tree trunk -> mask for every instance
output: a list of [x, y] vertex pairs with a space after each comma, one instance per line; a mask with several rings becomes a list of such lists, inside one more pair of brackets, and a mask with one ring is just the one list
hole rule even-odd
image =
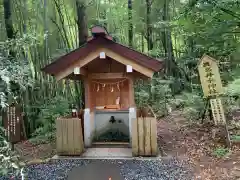
[[[54, 4], [55, 4], [56, 10], [59, 16], [59, 21], [60, 19], [61, 25], [63, 27], [61, 27], [63, 31], [64, 42], [65, 44], [65, 49], [67, 46], [67, 52], [69, 52], [71, 47], [68, 37], [66, 27], [65, 29], [65, 25], [64, 14], [62, 13], [62, 9], [60, 4], [59, 1], [55, 0], [53, 0]], [[57, 22], [56, 25], [58, 28]]]
[[146, 20], [147, 30], [147, 37], [148, 51], [152, 50], [153, 48], [153, 42], [152, 35], [152, 31], [151, 16], [150, 18], [151, 14], [151, 9], [152, 1], [150, 0], [146, 0], [147, 12]]
[[[163, 32], [162, 39], [164, 49], [166, 58], [166, 60], [165, 64], [166, 64], [165, 68], [165, 72], [167, 75], [176, 77], [176, 76], [172, 71], [172, 61], [175, 61], [175, 57], [174, 57], [172, 44], [171, 33], [168, 27], [165, 27], [165, 31]], [[168, 0], [164, 0], [164, 4], [163, 15], [162, 20], [166, 22], [170, 21], [169, 20], [168, 12], [169, 6]]]
[[[184, 70], [180, 68], [176, 62], [174, 54], [172, 39], [171, 35], [171, 31], [169, 27], [165, 27], [165, 31], [162, 34], [162, 41], [165, 53], [166, 58], [165, 63], [165, 74], [169, 76], [175, 77], [176, 79], [180, 79], [188, 81], [190, 81], [188, 76]], [[169, 14], [169, 0], [164, 0], [164, 8], [162, 20], [166, 22], [168, 22], [170, 21]], [[181, 91], [184, 87], [184, 84], [180, 82], [175, 82], [173, 86], [172, 85], [172, 90], [177, 93]]]
[[[15, 39], [15, 33], [14, 31], [12, 19], [11, 4], [12, 1], [10, 0], [5, 0], [3, 1], [4, 11], [5, 26], [6, 30], [7, 38], [11, 40], [11, 39]], [[11, 59], [15, 57], [15, 53], [11, 50], [9, 54]]]
[[15, 37], [13, 25], [12, 20], [11, 4], [11, 0], [4, 0], [4, 13], [5, 25], [7, 36], [10, 39], [14, 39]]
[[85, 43], [88, 36], [87, 26], [86, 17], [85, 9], [86, 9], [84, 2], [77, 0], [76, 0], [77, 14], [77, 20], [78, 30], [78, 34], [79, 46], [81, 46]]
[[103, 13], [100, 13], [100, 18], [103, 19], [104, 23], [103, 21], [103, 25], [107, 30], [107, 6], [106, 5], [108, 4], [107, 0], [105, 0], [103, 5], [104, 5], [103, 9]]
[[142, 33], [141, 36], [141, 44], [142, 52], [144, 52], [144, 33]]
[[[88, 36], [86, 17], [85, 9], [86, 9], [84, 2], [77, 0], [76, 1], [77, 13], [77, 17], [78, 33], [79, 47], [83, 45], [86, 41]], [[75, 89], [77, 93], [77, 96], [80, 97], [81, 97], [81, 99], [79, 98], [77, 100], [78, 104], [81, 109], [84, 109], [85, 107], [85, 102], [84, 91], [85, 93], [84, 86], [84, 82], [80, 81], [79, 86], [78, 85], [76, 81], [75, 84]], [[79, 90], [78, 88], [80, 86], [81, 91], [79, 94]]]
[[129, 25], [128, 30], [129, 47], [133, 47], [133, 30], [132, 15], [132, 0], [128, 0], [128, 22], [129, 20], [128, 25]]

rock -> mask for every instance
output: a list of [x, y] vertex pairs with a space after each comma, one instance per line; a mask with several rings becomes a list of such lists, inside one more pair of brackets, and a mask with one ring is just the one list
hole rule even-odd
[[46, 163], [48, 163], [51, 159], [52, 158], [48, 158], [43, 161]]
[[26, 163], [22, 162], [19, 162], [19, 165], [22, 167], [26, 166]]
[[34, 160], [29, 161], [28, 160], [27, 165], [39, 164], [44, 162], [44, 160], [38, 159], [34, 159]]

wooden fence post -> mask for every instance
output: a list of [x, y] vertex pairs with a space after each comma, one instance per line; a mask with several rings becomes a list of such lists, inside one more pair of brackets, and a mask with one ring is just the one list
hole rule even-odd
[[157, 156], [158, 152], [157, 137], [157, 123], [156, 118], [152, 117], [148, 117], [144, 118], [143, 117], [139, 117], [136, 119], [132, 119], [132, 152], [133, 156]]
[[144, 135], [145, 139], [144, 138], [145, 144], [145, 156], [150, 156], [151, 154], [151, 118], [144, 118], [144, 133], [145, 131]]
[[151, 154], [152, 156], [156, 156], [158, 153], [157, 138], [157, 122], [156, 118], [151, 118], [151, 122], [150, 120], [151, 124]]
[[139, 155], [139, 151], [138, 140], [139, 140], [138, 135], [138, 122], [137, 118], [134, 118], [131, 120], [132, 122], [131, 121], [132, 125], [132, 154], [133, 156], [137, 156]]
[[81, 154], [84, 150], [83, 137], [82, 133], [82, 129], [81, 120], [77, 118], [58, 118], [56, 124], [57, 131], [56, 132], [56, 141], [57, 151], [59, 155], [81, 155]]
[[140, 156], [144, 156], [145, 152], [144, 154], [145, 147], [144, 149], [145, 142], [144, 144], [144, 122], [142, 117], [139, 117], [138, 120], [138, 130], [139, 144], [139, 154]]

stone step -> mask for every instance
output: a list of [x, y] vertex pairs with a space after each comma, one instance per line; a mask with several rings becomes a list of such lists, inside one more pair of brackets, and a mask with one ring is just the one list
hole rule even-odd
[[122, 147], [125, 148], [123, 147], [127, 148], [130, 147], [130, 143], [126, 142], [93, 142], [92, 145], [92, 147], [96, 147], [101, 148], [101, 147], [104, 148], [115, 148], [113, 147], [118, 148]]

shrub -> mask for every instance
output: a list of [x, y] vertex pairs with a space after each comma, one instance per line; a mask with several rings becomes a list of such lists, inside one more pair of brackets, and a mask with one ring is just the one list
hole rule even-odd
[[229, 138], [231, 138], [231, 140], [235, 141], [240, 142], [240, 135], [233, 135]]
[[64, 116], [70, 113], [69, 105], [69, 101], [62, 97], [56, 97], [51, 99], [45, 104], [40, 105], [39, 108], [40, 111], [37, 118], [37, 128], [33, 134], [32, 133], [33, 138], [30, 139], [31, 142], [36, 144], [43, 143], [47, 143], [54, 139], [55, 129], [55, 120], [59, 117]]
[[213, 155], [219, 158], [226, 156], [230, 153], [229, 149], [225, 148], [216, 148], [213, 153]]
[[179, 105], [180, 103], [183, 108], [183, 114], [187, 119], [192, 121], [193, 120], [198, 120], [199, 115], [204, 109], [204, 101], [202, 97], [197, 93], [196, 92], [190, 93], [184, 92], [180, 95], [176, 96], [175, 102], [178, 102]]
[[0, 165], [0, 176], [3, 176], [11, 174], [11, 176], [15, 177], [19, 175], [22, 169], [23, 171], [23, 167], [21, 168], [19, 164], [19, 157], [11, 150], [11, 146], [10, 143], [7, 142], [5, 136], [4, 137], [5, 131], [1, 126], [0, 128]]
[[138, 80], [135, 86], [135, 98], [137, 106], [138, 107], [146, 107], [150, 106], [158, 117], [168, 114], [168, 103], [169, 103], [171, 98], [172, 98], [171, 90], [168, 85], [172, 82], [169, 80], [163, 80], [162, 78], [158, 77], [154, 77], [151, 81], [146, 82], [146, 81]]

